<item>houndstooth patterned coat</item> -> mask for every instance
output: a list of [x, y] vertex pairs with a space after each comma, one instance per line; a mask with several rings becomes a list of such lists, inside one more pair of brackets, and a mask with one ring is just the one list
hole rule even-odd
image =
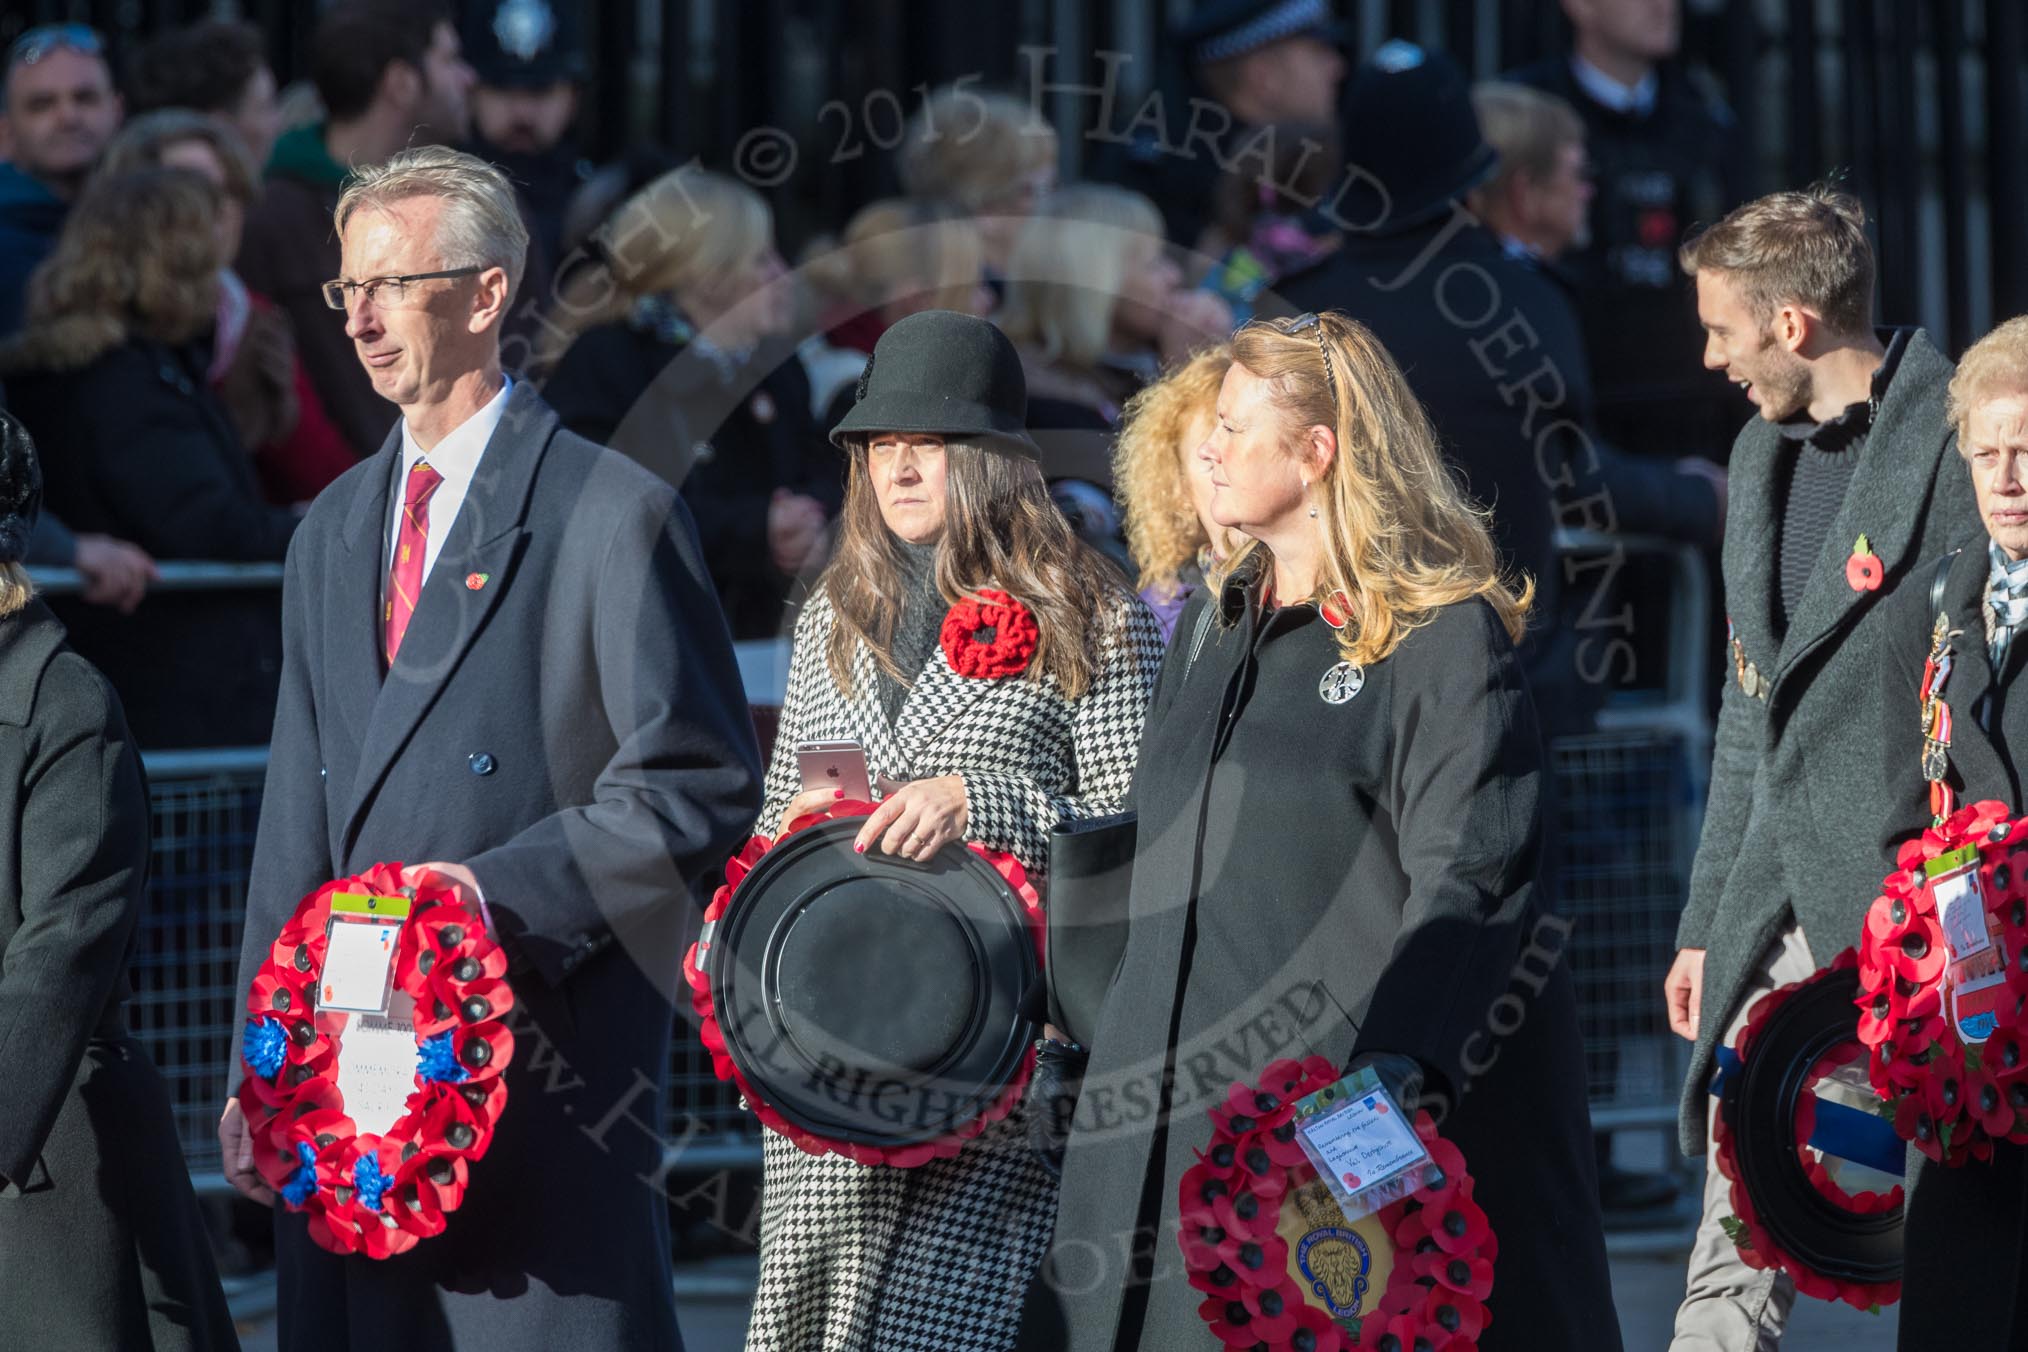
[[[860, 1165], [838, 1156], [808, 1156], [772, 1132], [765, 1142], [760, 1276], [747, 1343], [748, 1352], [995, 1352], [1012, 1346], [1026, 1289], [1048, 1241], [1055, 1208], [1055, 1182], [1032, 1158], [1019, 1109], [950, 1158], [909, 1169]], [[833, 610], [820, 588], [797, 624], [789, 680], [758, 829], [772, 834], [800, 785], [794, 748], [802, 741], [851, 738], [865, 746], [869, 777], [902, 780], [962, 774], [970, 808], [966, 839], [1014, 854], [1038, 878], [1045, 864], [1048, 832], [1056, 821], [1117, 812], [1131, 782], [1144, 717], [1163, 654], [1161, 632], [1143, 604], [1121, 591], [1122, 639], [1110, 644], [1084, 697], [1066, 700], [1051, 679], [959, 677], [939, 648], [931, 654], [892, 726], [878, 704], [873, 657], [862, 647], [855, 660], [853, 693], [839, 691], [824, 661]]]

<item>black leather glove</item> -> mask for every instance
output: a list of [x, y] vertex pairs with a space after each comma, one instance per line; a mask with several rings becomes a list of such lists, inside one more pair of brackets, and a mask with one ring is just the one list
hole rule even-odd
[[1424, 1086], [1424, 1071], [1421, 1065], [1411, 1057], [1390, 1052], [1370, 1052], [1355, 1055], [1345, 1068], [1345, 1073], [1349, 1076], [1363, 1069], [1371, 1069], [1402, 1111], [1412, 1120]]
[[1072, 1044], [1046, 1038], [1038, 1039], [1036, 1059], [1025, 1097], [1027, 1131], [1032, 1152], [1053, 1177], [1060, 1177], [1063, 1158], [1088, 1057], [1087, 1052]]

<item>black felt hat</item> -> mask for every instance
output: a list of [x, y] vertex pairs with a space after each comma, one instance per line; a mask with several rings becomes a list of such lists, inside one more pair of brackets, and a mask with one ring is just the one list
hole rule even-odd
[[14, 563], [23, 559], [39, 512], [42, 489], [42, 477], [33, 441], [21, 423], [0, 408], [0, 563]]
[[982, 1116], [1017, 1079], [1036, 1030], [1022, 1010], [1023, 996], [1039, 978], [1040, 961], [1023, 899], [986, 858], [960, 845], [948, 845], [926, 865], [852, 847], [863, 818], [849, 817], [808, 826], [779, 841], [746, 875], [700, 945], [708, 955], [702, 962], [725, 1051], [747, 1086], [794, 1127], [830, 1142], [897, 1148], [935, 1140]]
[[1383, 44], [1347, 81], [1340, 99], [1341, 136], [1346, 160], [1359, 169], [1332, 209], [1338, 224], [1356, 234], [1390, 234], [1423, 225], [1449, 213], [1452, 201], [1487, 180], [1497, 168], [1497, 154], [1484, 139], [1463, 73], [1449, 57], [1397, 40]]
[[855, 403], [830, 434], [835, 445], [845, 446], [849, 437], [878, 432], [905, 432], [975, 439], [1034, 458], [1039, 453], [1026, 428], [1027, 398], [1025, 377], [1018, 352], [1000, 330], [982, 318], [949, 310], [928, 310], [904, 317], [881, 334], [859, 380]]

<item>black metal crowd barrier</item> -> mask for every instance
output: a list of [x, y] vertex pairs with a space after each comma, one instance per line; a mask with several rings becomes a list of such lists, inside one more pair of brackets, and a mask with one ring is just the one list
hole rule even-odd
[[[1571, 559], [1619, 553], [1658, 562], [1669, 581], [1666, 680], [1640, 694], [1610, 701], [1596, 733], [1558, 739], [1550, 749], [1557, 778], [1559, 886], [1588, 1057], [1593, 1115], [1601, 1128], [1666, 1130], [1673, 1121], [1685, 1050], [1664, 1024], [1661, 996], [1701, 814], [1711, 732], [1706, 709], [1708, 590], [1695, 552], [1662, 543], [1567, 535], [1560, 542]], [[166, 1077], [193, 1178], [203, 1191], [221, 1191], [214, 1132], [222, 1085], [237, 1057], [244, 993], [234, 989], [247, 887], [267, 758], [265, 746], [145, 753], [154, 837], [147, 904], [135, 947], [130, 1025]], [[694, 1030], [679, 1016], [662, 1124], [680, 1169], [759, 1168], [759, 1128], [732, 1090], [718, 1081]], [[189, 591], [280, 585], [276, 565], [169, 564], [158, 587]], [[779, 704], [786, 681], [786, 640], [737, 645], [750, 702], [760, 711]], [[80, 579], [63, 570], [39, 570], [38, 587], [54, 597], [76, 592]]]

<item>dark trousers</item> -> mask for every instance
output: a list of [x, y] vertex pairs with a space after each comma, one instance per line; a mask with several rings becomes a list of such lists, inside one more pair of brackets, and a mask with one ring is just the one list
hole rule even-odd
[[1921, 1162], [1909, 1194], [1905, 1228], [1905, 1268], [1898, 1347], [1904, 1352], [2028, 1349], [2028, 1225], [2028, 1147], [1997, 1144], [1990, 1164], [1972, 1161], [1955, 1168], [1943, 1168], [1910, 1151]]

